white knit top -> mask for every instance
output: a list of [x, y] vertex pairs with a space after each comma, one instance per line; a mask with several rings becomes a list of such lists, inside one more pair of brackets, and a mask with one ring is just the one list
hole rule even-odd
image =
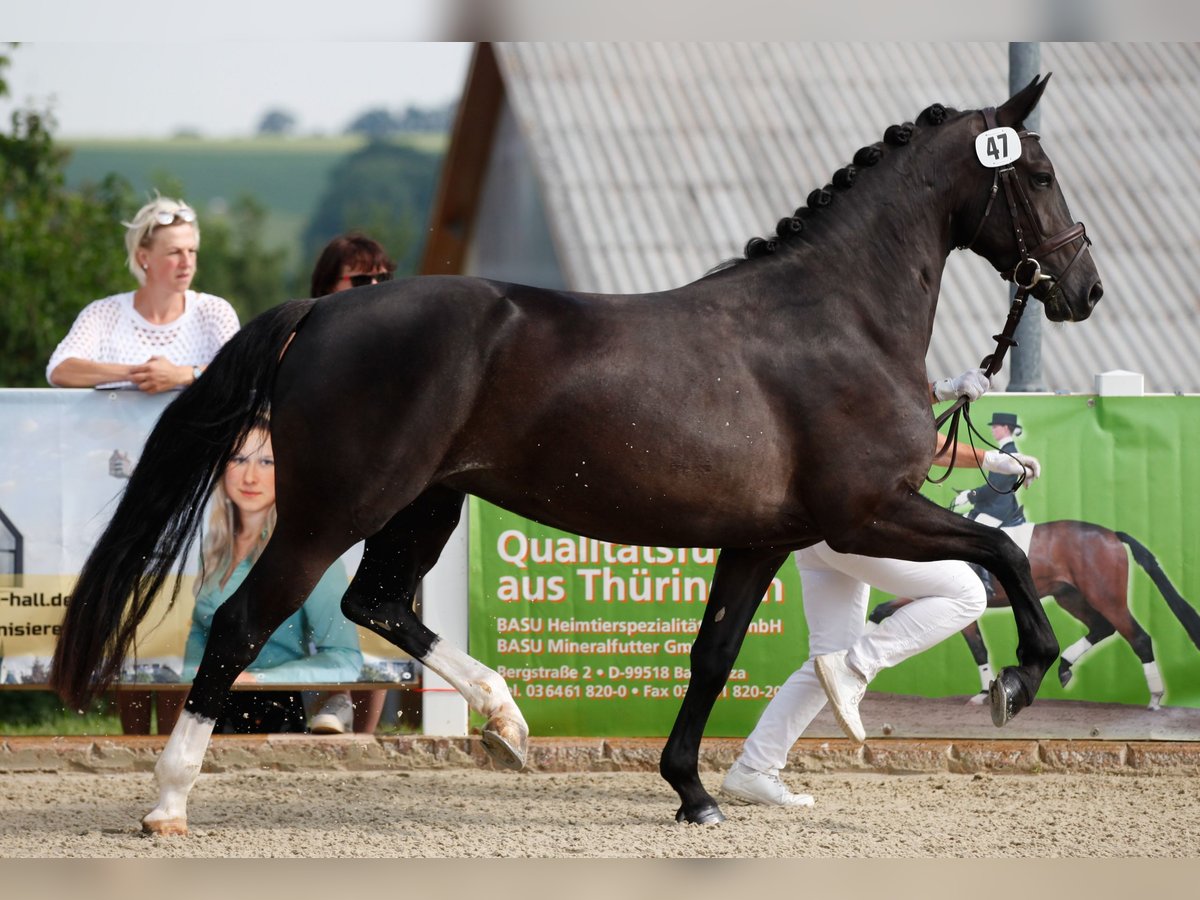
[[80, 312], [68, 333], [51, 356], [46, 370], [47, 382], [55, 368], [67, 358], [77, 358], [95, 362], [130, 364], [144, 363], [152, 356], [163, 356], [176, 365], [207, 365], [221, 347], [240, 328], [237, 314], [229, 303], [222, 298], [189, 290], [185, 294], [185, 310], [180, 317], [166, 324], [153, 324], [142, 317], [133, 307], [134, 292], [122, 293], [92, 302]]

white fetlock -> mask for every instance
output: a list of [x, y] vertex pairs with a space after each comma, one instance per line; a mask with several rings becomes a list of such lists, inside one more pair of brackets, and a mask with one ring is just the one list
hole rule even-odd
[[187, 835], [187, 797], [200, 772], [205, 753], [216, 721], [197, 716], [185, 710], [181, 715], [155, 767], [155, 775], [160, 791], [158, 805], [142, 819], [143, 832], [164, 835]]
[[423, 665], [440, 675], [462, 695], [472, 709], [489, 718], [482, 735], [484, 748], [497, 763], [506, 768], [521, 769], [524, 765], [527, 751], [528, 727], [503, 678], [497, 673], [440, 638], [421, 661]]
[[983, 705], [987, 703], [990, 695], [986, 689], [968, 698], [967, 704], [975, 706]]
[[1165, 692], [1165, 686], [1156, 661], [1152, 661], [1143, 664], [1143, 669], [1150, 695], [1150, 703], [1148, 709], [1157, 711], [1161, 706], [1161, 702]]

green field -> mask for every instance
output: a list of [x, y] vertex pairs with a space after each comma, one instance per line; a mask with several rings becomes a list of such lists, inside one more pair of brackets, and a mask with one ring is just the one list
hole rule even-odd
[[[287, 249], [289, 266], [297, 266], [301, 234], [326, 187], [329, 173], [342, 158], [364, 146], [364, 139], [356, 137], [303, 138], [266, 137], [231, 140], [184, 138], [164, 140], [86, 140], [62, 142], [72, 153], [66, 172], [70, 186], [98, 181], [111, 172], [125, 177], [140, 195], [152, 196], [154, 189], [170, 183], [182, 184], [184, 198], [201, 211], [219, 209], [244, 193], [253, 195], [268, 211], [265, 239], [270, 246]], [[437, 155], [445, 151], [447, 135], [417, 134], [396, 138], [397, 142]]]

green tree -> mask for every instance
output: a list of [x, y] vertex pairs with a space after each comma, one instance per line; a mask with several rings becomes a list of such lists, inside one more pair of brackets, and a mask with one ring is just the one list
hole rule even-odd
[[399, 123], [389, 111], [383, 108], [374, 108], [359, 115], [346, 127], [345, 133], [349, 135], [360, 134], [375, 140], [382, 139], [392, 135], [401, 129]]
[[272, 108], [263, 115], [256, 130], [258, 136], [276, 136], [291, 135], [295, 133], [298, 119], [289, 110], [278, 108]]
[[209, 209], [201, 212], [202, 238], [198, 259], [196, 285], [200, 290], [226, 298], [236, 308], [242, 323], [287, 298], [286, 249], [268, 248], [263, 241], [267, 213], [262, 204], [252, 195], [242, 194], [234, 200], [227, 213]]
[[351, 230], [358, 230], [380, 242], [396, 260], [400, 274], [414, 274], [423, 245], [422, 241], [431, 206], [441, 161], [440, 157], [408, 147], [385, 142], [373, 142], [346, 157], [331, 173], [328, 185], [304, 234], [305, 257], [311, 266], [323, 246], [333, 237]]
[[[44, 368], [51, 352], [86, 302], [108, 294], [133, 279], [125, 268], [121, 222], [130, 205], [132, 189], [122, 178], [111, 176], [78, 192], [66, 189], [64, 171], [68, 152], [54, 145], [52, 137], [53, 119], [47, 112], [25, 109], [13, 111], [7, 132], [0, 133], [0, 386], [46, 386]], [[0, 73], [9, 61], [0, 55]], [[0, 79], [0, 93], [7, 93], [7, 85]]]
[[[50, 113], [31, 108], [14, 110], [7, 130], [0, 133], [0, 387], [45, 387], [45, 363], [82, 308], [92, 300], [137, 287], [126, 267], [123, 222], [130, 219], [146, 198], [138, 197], [127, 180], [112, 174], [76, 190], [67, 189], [65, 171], [70, 152], [53, 141], [54, 120]], [[200, 211], [203, 237], [196, 288], [228, 298], [244, 321], [287, 297], [286, 250], [268, 248], [263, 240], [266, 212], [256, 199], [248, 195], [237, 198], [228, 210]], [[154, 180], [167, 196], [187, 196], [179, 180], [161, 172]], [[0, 97], [7, 94], [6, 70], [11, 60], [0, 53]]]

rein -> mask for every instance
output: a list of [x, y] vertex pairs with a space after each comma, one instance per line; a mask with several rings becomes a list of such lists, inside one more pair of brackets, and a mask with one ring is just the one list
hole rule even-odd
[[[997, 343], [996, 350], [983, 359], [981, 367], [989, 379], [999, 372], [1008, 348], [1018, 346], [1014, 336], [1030, 292], [1042, 282], [1061, 280], [1091, 242], [1081, 221], [1048, 238], [1044, 236], [1027, 194], [1017, 178], [1014, 165], [994, 169], [993, 181], [983, 215], [970, 240], [958, 249], [970, 249], [981, 235], [1002, 184], [1020, 260], [1009, 271], [1000, 273], [1000, 278], [1017, 286], [1002, 333], [992, 336]], [[936, 479], [925, 476], [931, 484], [941, 484], [950, 477], [956, 458], [960, 420], [965, 418], [970, 432], [992, 446], [976, 429], [969, 417], [969, 399], [960, 395], [952, 405], [937, 416], [935, 422], [938, 429], [949, 419], [950, 423], [945, 440], [936, 452], [935, 458], [952, 447], [946, 474]], [[1057, 278], [1042, 273], [1038, 258], [1052, 253], [1082, 238], [1078, 250]], [[1018, 200], [1039, 242], [1031, 252], [1027, 249], [1019, 215]], [[996, 128], [995, 109], [990, 107], [980, 111], [987, 131]], [[1020, 139], [1030, 138], [1040, 140], [1038, 133], [1025, 130], [1018, 133]], [[1023, 473], [1013, 488], [1013, 493], [1025, 481]]]

